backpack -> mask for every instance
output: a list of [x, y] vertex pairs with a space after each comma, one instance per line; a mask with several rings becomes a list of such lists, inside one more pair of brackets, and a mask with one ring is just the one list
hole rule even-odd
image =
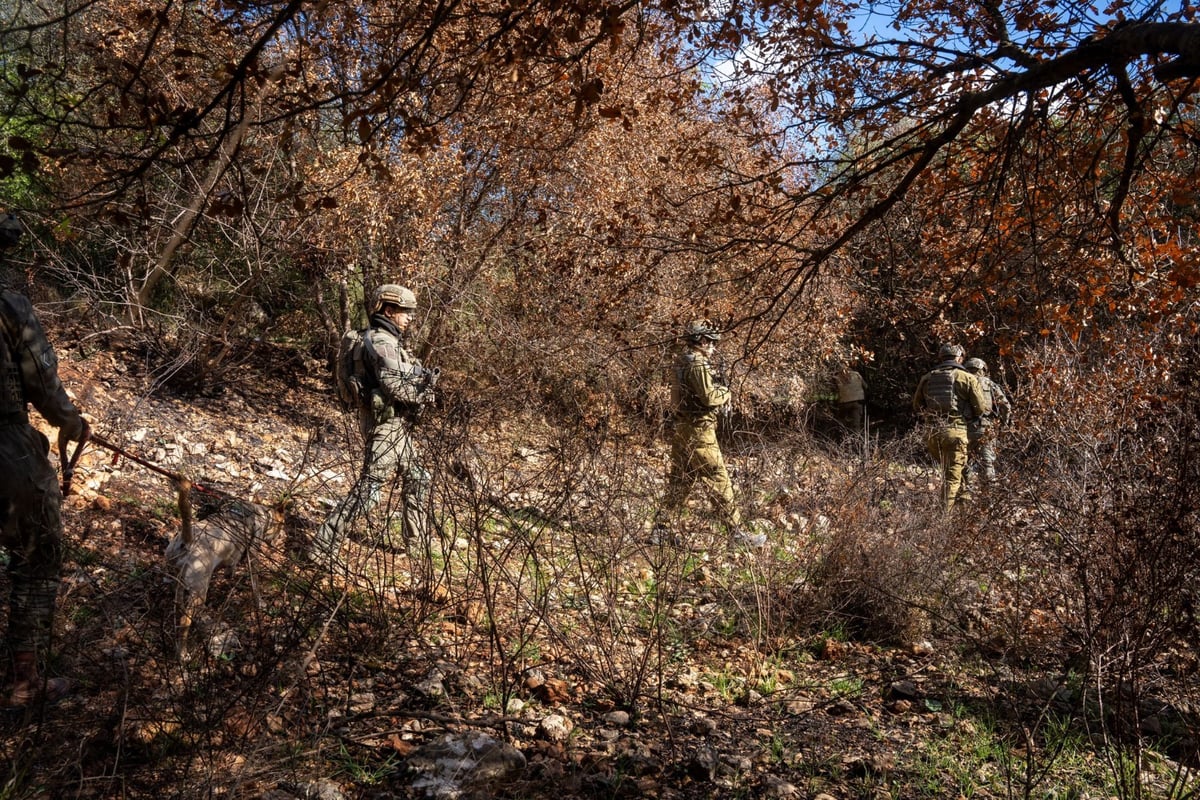
[[359, 408], [364, 402], [367, 393], [373, 386], [374, 382], [365, 360], [365, 334], [367, 329], [349, 329], [341, 336], [335, 367], [335, 381], [339, 399], [347, 409]]

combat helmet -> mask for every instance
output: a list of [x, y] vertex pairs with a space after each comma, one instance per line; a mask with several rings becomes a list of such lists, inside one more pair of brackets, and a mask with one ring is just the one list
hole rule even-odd
[[372, 313], [376, 313], [386, 304], [395, 305], [402, 309], [409, 310], [415, 310], [417, 305], [415, 295], [410, 289], [396, 284], [383, 284], [378, 287], [374, 294], [372, 304]]
[[975, 357], [967, 359], [964, 363], [964, 367], [969, 371], [976, 373], [985, 373], [989, 370], [986, 364], [982, 359]]
[[939, 361], [951, 361], [959, 359], [963, 356], [965, 351], [960, 345], [954, 344], [943, 344], [939, 349], [938, 355]]
[[684, 331], [684, 336], [688, 343], [693, 345], [708, 342], [717, 342], [721, 340], [721, 335], [718, 329], [712, 322], [707, 319], [696, 319], [687, 324]]

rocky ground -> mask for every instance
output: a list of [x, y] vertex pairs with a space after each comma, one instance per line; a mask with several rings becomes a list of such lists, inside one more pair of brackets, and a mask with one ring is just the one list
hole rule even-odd
[[[781, 514], [768, 553], [732, 550], [699, 529], [685, 548], [649, 547], [633, 527], [596, 526], [619, 509], [589, 507], [587, 486], [574, 493], [580, 508], [567, 515], [544, 491], [549, 465], [576, 457], [539, 448], [534, 415], [462, 443], [461, 428], [430, 422], [423, 439], [439, 480], [459, 488], [438, 547], [395, 553], [372, 548], [370, 529], [346, 546], [344, 567], [332, 575], [302, 558], [305, 543], [331, 502], [345, 492], [357, 460], [352, 422], [336, 411], [325, 364], [287, 349], [262, 346], [215, 391], [184, 396], [160, 388], [135, 350], [74, 335], [83, 344], [63, 351], [62, 375], [102, 437], [165, 472], [185, 475], [204, 488], [267, 504], [289, 499], [287, 534], [258, 548], [234, 573], [217, 576], [189, 659], [175, 654], [174, 582], [162, 550], [179, 526], [173, 487], [161, 473], [93, 444], [82, 458], [65, 511], [69, 549], [52, 673], [73, 676], [78, 690], [55, 708], [0, 716], [0, 764], [8, 763], [2, 797], [601, 797], [1107, 797], [1115, 793], [1091, 751], [1040, 737], [1055, 708], [1068, 718], [1077, 686], [1016, 665], [972, 661], [934, 637], [887, 643], [864, 641], [842, 627], [789, 626], [789, 604], [804, 603], [802, 547], [817, 515]], [[604, 475], [605, 488], [646, 475]]]

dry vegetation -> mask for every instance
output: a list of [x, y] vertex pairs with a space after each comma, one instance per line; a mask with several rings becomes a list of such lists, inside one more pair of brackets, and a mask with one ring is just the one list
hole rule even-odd
[[[1200, 241], [1196, 236], [1199, 58], [1195, 4], [1044, 2], [602, 2], [598, 0], [301, 2], [70, 0], [0, 3], [0, 210], [17, 210], [27, 236], [4, 256], [5, 284], [28, 291], [51, 326], [69, 384], [104, 435], [164, 467], [243, 498], [293, 502], [288, 538], [215, 585], [196, 658], [179, 662], [163, 547], [178, 521], [165, 479], [93, 448], [67, 507], [69, 557], [54, 669], [80, 678], [79, 692], [45, 715], [3, 717], [1, 797], [382, 797], [424, 794], [434, 786], [441, 737], [488, 733], [512, 762], [478, 784], [440, 784], [445, 794], [521, 797], [1197, 797], [1197, 654]], [[420, 299], [416, 353], [443, 371], [441, 405], [419, 427], [442, 535], [426, 549], [384, 553], [371, 544], [395, 520], [395, 496], [347, 546], [348, 569], [322, 575], [297, 554], [356, 469], [360, 442], [328, 391], [333, 344], [383, 280], [408, 284]], [[652, 547], [645, 536], [666, 469], [667, 367], [680, 326], [701, 315], [725, 328], [720, 368], [738, 404], [721, 437], [748, 517], [771, 541], [761, 554], [729, 549], [699, 504], [680, 523], [685, 547]], [[999, 446], [1005, 485], [947, 521], [935, 510], [936, 482], [908, 407], [909, 394], [943, 340], [988, 360], [1018, 409]], [[830, 372], [850, 357], [870, 383], [871, 436], [850, 438], [832, 422]]]
[[[523, 752], [524, 770], [462, 788], [469, 795], [507, 797], [902, 797], [1189, 796], [1196, 759], [1194, 575], [1183, 502], [1146, 502], [1123, 474], [1146, 466], [1100, 446], [1065, 462], [1049, 446], [1019, 450], [1041, 432], [1020, 427], [1008, 437], [1006, 489], [947, 522], [935, 512], [935, 478], [910, 434], [875, 440], [866, 458], [818, 422], [729, 430], [726, 442], [747, 510], [772, 541], [763, 554], [728, 549], [699, 505], [682, 524], [688, 541], [683, 548], [649, 546], [644, 534], [665, 467], [665, 444], [652, 428], [614, 413], [600, 426], [575, 418], [456, 401], [452, 368], [442, 408], [420, 427], [444, 537], [432, 551], [398, 554], [373, 549], [369, 528], [346, 547], [347, 570], [331, 577], [298, 558], [302, 544], [356, 469], [350, 422], [337, 414], [324, 365], [285, 346], [256, 345], [215, 397], [146, 392], [154, 383], [137, 351], [55, 326], [64, 349], [64, 376], [103, 434], [166, 468], [230, 493], [267, 502], [287, 493], [296, 500], [287, 539], [215, 582], [195, 657], [175, 659], [173, 590], [161, 550], [178, 525], [171, 487], [160, 477], [94, 447], [85, 457], [66, 513], [71, 551], [61, 604], [55, 669], [80, 680], [76, 694], [55, 708], [3, 718], [6, 797], [307, 797], [336, 787], [347, 797], [425, 796], [421, 755], [445, 733], [485, 732]], [[1145, 491], [1167, 498], [1173, 478], [1167, 473]], [[383, 509], [372, 526], [399, 524]]]

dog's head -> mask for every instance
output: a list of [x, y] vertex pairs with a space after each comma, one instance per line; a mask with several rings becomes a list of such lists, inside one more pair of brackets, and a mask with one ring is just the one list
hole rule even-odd
[[297, 513], [297, 506], [294, 496], [286, 494], [274, 502], [266, 506], [267, 516], [265, 536], [268, 540], [275, 540], [287, 531], [295, 528], [298, 518]]
[[286, 527], [287, 521], [287, 514], [273, 507], [268, 510], [268, 519], [265, 531], [265, 535], [268, 540], [273, 540], [282, 535]]

